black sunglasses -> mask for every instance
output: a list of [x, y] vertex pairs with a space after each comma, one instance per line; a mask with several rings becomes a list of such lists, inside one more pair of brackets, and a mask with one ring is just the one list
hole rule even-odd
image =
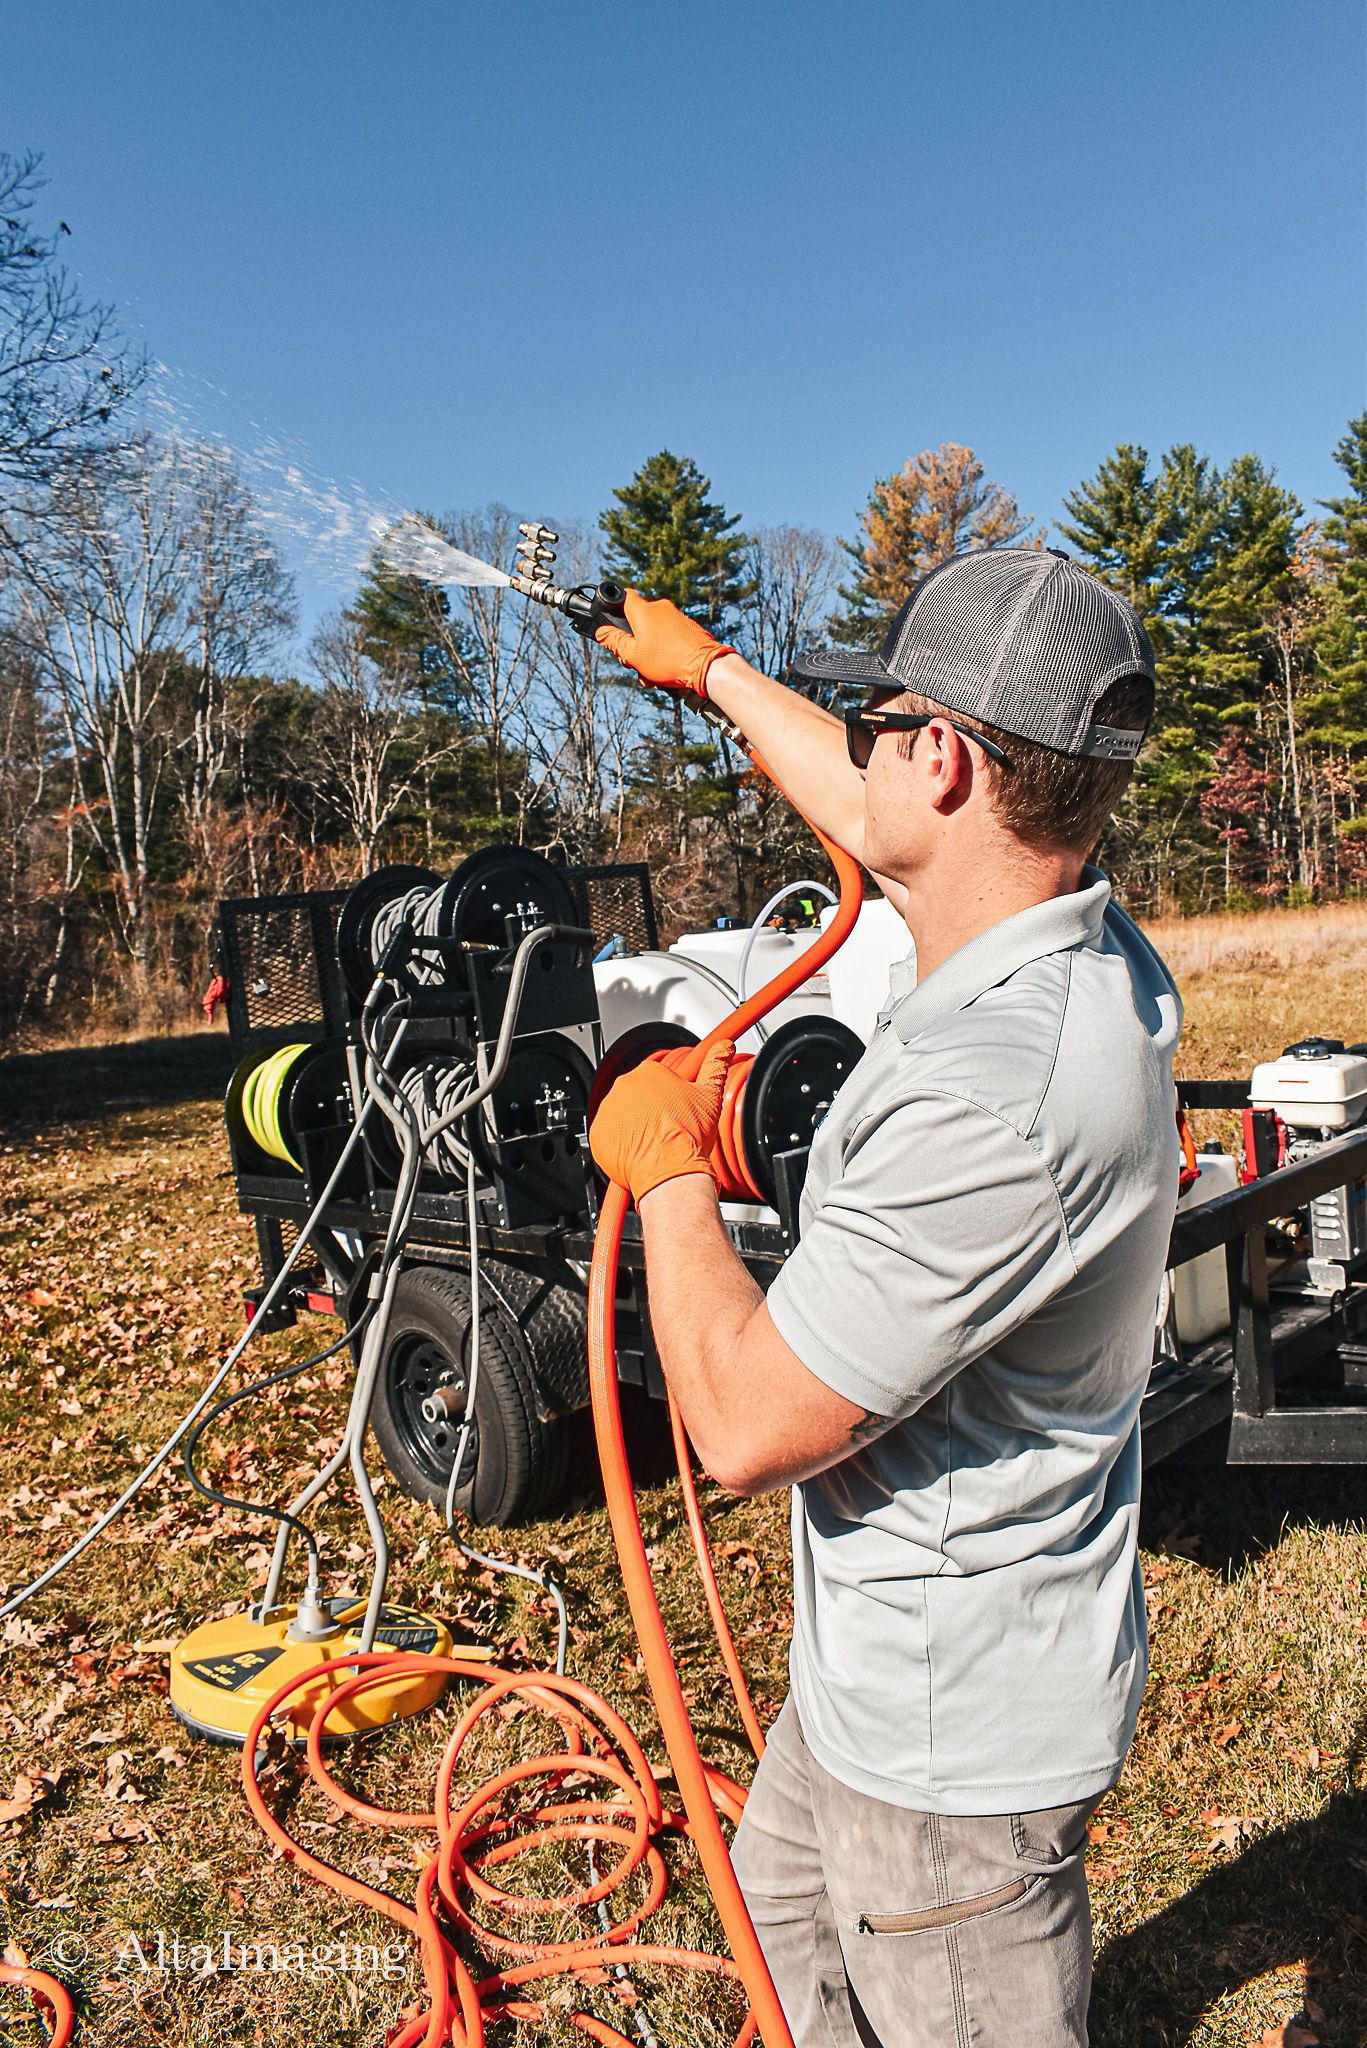
[[[910, 714], [885, 711], [864, 706], [843, 711], [849, 757], [856, 769], [867, 770], [877, 737], [885, 731], [919, 731], [946, 714], [940, 713]], [[974, 728], [951, 717], [945, 720], [958, 732], [976, 742], [990, 759], [1005, 766], [1011, 765], [1008, 757], [996, 744]]]

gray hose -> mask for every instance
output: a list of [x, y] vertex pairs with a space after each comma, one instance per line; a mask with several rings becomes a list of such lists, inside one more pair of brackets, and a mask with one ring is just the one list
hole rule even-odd
[[745, 1000], [747, 970], [754, 946], [769, 917], [790, 896], [802, 891], [820, 894], [831, 904], [837, 901], [836, 894], [826, 884], [813, 880], [800, 880], [784, 886], [771, 897], [753, 922], [743, 946], [737, 971], [736, 986], [737, 1001], [742, 1004]]
[[[504, 1079], [511, 1057], [519, 1011], [532, 956], [540, 945], [562, 933], [564, 927], [546, 923], [524, 936], [514, 955], [506, 1002], [492, 1059], [476, 1086], [425, 1128], [417, 1127], [414, 1106], [375, 1057], [367, 1039], [366, 1107], [377, 1098], [394, 1127], [403, 1160], [381, 1261], [380, 1290], [368, 1324], [345, 1429], [337, 1450], [290, 1505], [289, 1514], [297, 1519], [349, 1459], [377, 1554], [362, 1635], [362, 1650], [371, 1648], [384, 1598], [388, 1567], [387, 1542], [364, 1462], [363, 1447], [390, 1321], [401, 1256], [419, 1186], [425, 1154], [436, 1141], [485, 1102]], [[288, 1523], [280, 1525], [261, 1607], [266, 1612], [277, 1602], [291, 1530]], [[363, 1032], [373, 1003], [369, 997], [363, 1015]]]
[[289, 1275], [336, 1188], [360, 1138], [369, 1104], [364, 1106], [332, 1172], [283, 1265], [262, 1298], [248, 1326], [192, 1406], [169, 1437], [111, 1507], [31, 1583], [9, 1597], [0, 1610], [0, 1619], [10, 1614], [46, 1586], [106, 1530], [166, 1462], [211, 1401], [255, 1336], [264, 1329], [266, 1314], [282, 1294]]

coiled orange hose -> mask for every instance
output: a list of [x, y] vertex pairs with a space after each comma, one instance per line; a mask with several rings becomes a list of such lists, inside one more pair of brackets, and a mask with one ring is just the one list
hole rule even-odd
[[[315, 1673], [296, 1674], [263, 1705], [243, 1746], [242, 1777], [248, 1804], [266, 1835], [290, 1860], [340, 1894], [379, 1911], [418, 1937], [429, 2006], [391, 2038], [391, 2048], [482, 2048], [487, 2022], [503, 2018], [545, 2020], [545, 2002], [509, 1995], [553, 1973], [602, 1982], [607, 1964], [667, 1964], [736, 1979], [741, 1973], [730, 1959], [637, 1939], [642, 1924], [664, 1896], [667, 1872], [658, 1841], [667, 1832], [690, 1832], [683, 1817], [665, 1810], [655, 1775], [629, 1724], [589, 1688], [566, 1676], [499, 1671], [485, 1664], [404, 1654], [359, 1654], [347, 1663], [353, 1674], [330, 1694], [309, 1728], [305, 1750], [310, 1775], [335, 1807], [370, 1826], [434, 1831], [438, 1848], [420, 1871], [412, 1904], [354, 1877], [304, 1847], [272, 1812], [258, 1780], [258, 1746], [274, 1712], [309, 1685]], [[437, 1773], [433, 1803], [426, 1811], [393, 1810], [371, 1804], [338, 1784], [321, 1750], [328, 1718], [367, 1686], [389, 1682], [404, 1670], [441, 1671], [476, 1690], [448, 1741]], [[481, 1783], [456, 1806], [452, 1787], [462, 1751], [481, 1718], [510, 1704], [551, 1717], [563, 1731], [564, 1747], [524, 1759]], [[615, 1864], [593, 1883], [552, 1896], [513, 1891], [488, 1873], [550, 1841], [605, 1843], [617, 1851]], [[480, 1905], [514, 1920], [564, 1914], [608, 1900], [639, 1870], [644, 1878], [643, 1897], [609, 1927], [568, 1941], [528, 1940], [475, 1916]], [[437, 1904], [478, 1948], [507, 1954], [509, 1964], [478, 1981], [437, 1918]], [[596, 1780], [594, 1795], [518, 1805], [518, 1791], [543, 1779], [553, 1795], [573, 1779]], [[632, 2048], [625, 2035], [588, 2012], [567, 2016], [578, 2030], [614, 2048]], [[711, 1774], [732, 1813], [740, 1811], [740, 1789]], [[734, 2046], [744, 2048], [755, 2028], [747, 2019]]]
[[48, 2048], [65, 2048], [72, 2037], [75, 2021], [74, 2005], [70, 1994], [62, 1983], [45, 1971], [26, 1965], [12, 1964], [0, 1961], [0, 1983], [28, 1989], [36, 2002], [47, 2007], [51, 2014], [51, 2029], [48, 2039]]

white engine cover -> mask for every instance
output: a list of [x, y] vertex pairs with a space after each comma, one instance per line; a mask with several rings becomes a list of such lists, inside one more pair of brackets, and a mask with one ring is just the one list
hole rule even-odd
[[1250, 1087], [1250, 1102], [1254, 1108], [1275, 1110], [1287, 1125], [1300, 1130], [1340, 1130], [1357, 1123], [1367, 1109], [1367, 1056], [1345, 1052], [1306, 1052], [1294, 1050], [1254, 1067]]

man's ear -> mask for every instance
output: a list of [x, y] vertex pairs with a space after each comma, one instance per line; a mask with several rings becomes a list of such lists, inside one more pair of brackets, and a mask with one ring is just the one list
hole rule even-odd
[[930, 777], [930, 798], [933, 806], [945, 816], [953, 815], [968, 799], [972, 792], [974, 777], [974, 764], [967, 742], [946, 719], [935, 718], [922, 734]]

